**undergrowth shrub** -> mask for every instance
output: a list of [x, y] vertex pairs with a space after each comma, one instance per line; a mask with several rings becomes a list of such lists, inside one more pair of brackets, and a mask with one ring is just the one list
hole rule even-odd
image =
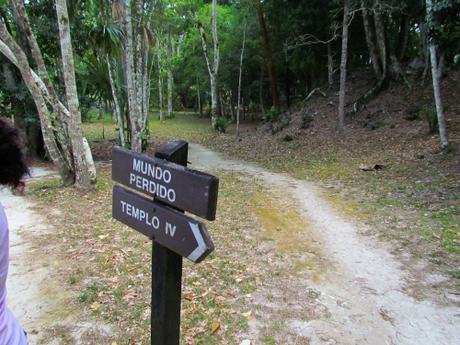
[[218, 117], [216, 124], [216, 128], [215, 129], [220, 133], [225, 133], [227, 129], [231, 122], [227, 117]]
[[306, 129], [309, 128], [314, 119], [314, 115], [310, 112], [307, 110], [306, 109], [302, 115], [302, 120], [300, 128], [302, 129]]
[[274, 107], [272, 106], [269, 111], [265, 114], [265, 116], [264, 120], [267, 122], [276, 122], [279, 118], [281, 113]]
[[419, 116], [420, 118], [426, 121], [429, 127], [430, 133], [434, 133], [437, 132], [438, 128], [438, 120], [436, 111], [434, 109], [426, 107], [421, 110], [420, 109]]

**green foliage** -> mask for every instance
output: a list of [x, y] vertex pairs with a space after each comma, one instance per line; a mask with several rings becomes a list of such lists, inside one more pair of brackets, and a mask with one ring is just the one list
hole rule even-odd
[[306, 110], [305, 110], [302, 115], [302, 120], [300, 128], [302, 129], [306, 129], [309, 128], [314, 119], [314, 117], [312, 113], [310, 111]]
[[426, 107], [421, 110], [420, 109], [419, 116], [420, 118], [426, 121], [429, 127], [430, 133], [435, 133], [438, 129], [438, 119], [437, 114], [435, 109], [427, 107]]
[[281, 113], [276, 108], [272, 106], [267, 112], [264, 118], [265, 121], [268, 122], [275, 122], [279, 120]]
[[225, 133], [228, 127], [231, 123], [231, 121], [226, 117], [221, 116], [220, 118], [219, 116], [216, 122], [216, 128], [214, 129], [220, 133]]
[[142, 145], [142, 149], [144, 152], [147, 148], [149, 139], [150, 139], [150, 133], [148, 125], [147, 125], [143, 132], [142, 131], [141, 137]]

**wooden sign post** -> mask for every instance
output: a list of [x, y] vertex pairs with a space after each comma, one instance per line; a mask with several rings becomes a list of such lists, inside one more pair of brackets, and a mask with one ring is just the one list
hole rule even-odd
[[164, 145], [158, 150], [153, 158], [118, 147], [113, 149], [112, 174], [113, 180], [146, 195], [142, 196], [119, 186], [113, 186], [113, 217], [145, 235], [153, 240], [152, 265], [152, 292], [151, 345], [178, 345], [180, 336], [181, 285], [182, 277], [182, 258], [186, 257], [196, 263], [202, 261], [215, 248], [203, 223], [183, 214], [187, 211], [211, 220], [215, 219], [219, 178], [200, 172], [187, 169], [188, 143], [184, 141], [173, 141]]

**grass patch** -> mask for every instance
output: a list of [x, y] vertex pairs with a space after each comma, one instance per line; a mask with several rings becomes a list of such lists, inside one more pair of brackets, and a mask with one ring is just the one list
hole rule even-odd
[[52, 200], [60, 190], [62, 187], [62, 180], [59, 178], [49, 178], [51, 179], [46, 179], [34, 181], [28, 184], [29, 191], [37, 198], [43, 200]]
[[208, 137], [216, 135], [215, 131], [211, 127], [209, 119], [200, 118], [196, 115], [192, 113], [176, 113], [175, 119], [166, 119], [163, 123], [154, 115], [149, 116], [149, 130], [151, 138], [168, 140], [173, 139], [179, 139], [194, 142], [202, 142]]
[[[101, 168], [99, 172], [99, 186], [94, 193], [81, 194], [73, 189], [60, 187], [53, 182], [39, 183], [32, 188], [37, 203], [44, 207], [50, 204], [57, 205], [61, 212], [47, 216], [50, 223], [55, 225], [56, 233], [37, 239], [42, 245], [54, 243], [53, 253], [63, 265], [60, 269], [62, 282], [66, 289], [74, 292], [73, 308], [104, 323], [115, 324], [120, 333], [113, 336], [120, 344], [133, 342], [143, 344], [149, 343], [150, 326], [151, 242], [135, 231], [111, 219], [111, 193], [110, 168]], [[254, 256], [246, 255], [251, 251], [255, 252], [242, 231], [255, 230], [256, 226], [245, 212], [251, 201], [246, 199], [247, 193], [251, 193], [246, 184], [238, 175], [225, 174], [221, 177], [218, 219], [207, 225], [217, 249], [203, 263], [196, 265], [184, 260], [182, 312], [182, 343], [187, 344], [229, 344], [237, 342], [236, 336], [247, 328], [247, 320], [243, 313], [247, 311], [245, 296], [254, 292], [259, 273], [251, 271]], [[212, 329], [215, 322], [220, 325], [219, 330]], [[57, 339], [63, 332], [56, 332]], [[67, 261], [74, 264], [63, 266]]]
[[[173, 119], [166, 119], [162, 123], [159, 119], [157, 113], [150, 113], [148, 121], [148, 127], [151, 139], [157, 139], [164, 140], [177, 139], [186, 140], [194, 142], [202, 142], [208, 138], [217, 135], [211, 128], [209, 119], [200, 118], [195, 114], [188, 112], [178, 112]], [[104, 121], [98, 120], [89, 121], [82, 124], [83, 132], [90, 142], [103, 139], [112, 140], [118, 138], [117, 126], [112, 121], [111, 117], [107, 116]]]
[[438, 225], [438, 234], [440, 242], [443, 248], [452, 253], [458, 254], [460, 251], [460, 227], [458, 221], [458, 215], [455, 219], [454, 210], [451, 208], [443, 208], [439, 210], [432, 213], [432, 218], [436, 221]]

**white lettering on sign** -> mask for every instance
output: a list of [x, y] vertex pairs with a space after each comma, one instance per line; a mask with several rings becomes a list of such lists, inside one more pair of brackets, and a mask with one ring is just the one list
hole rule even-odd
[[153, 165], [144, 161], [133, 158], [133, 169], [134, 171], [151, 177], [157, 180], [162, 181], [168, 185], [171, 181], [172, 177], [170, 171], [162, 168], [158, 166]]
[[175, 237], [174, 236], [176, 229], [176, 225], [171, 224], [167, 222], [166, 221], [165, 231], [166, 235], [170, 235], [171, 237]]
[[176, 193], [174, 189], [165, 187], [165, 186], [156, 182], [130, 172], [129, 181], [129, 185], [133, 185], [142, 190], [150, 193], [159, 197], [167, 200], [172, 203], [176, 201]]
[[154, 216], [150, 216], [149, 213], [130, 204], [126, 202], [121, 200], [120, 202], [122, 206], [122, 212], [133, 218], [150, 226], [157, 230], [160, 226], [160, 220], [158, 217]]

